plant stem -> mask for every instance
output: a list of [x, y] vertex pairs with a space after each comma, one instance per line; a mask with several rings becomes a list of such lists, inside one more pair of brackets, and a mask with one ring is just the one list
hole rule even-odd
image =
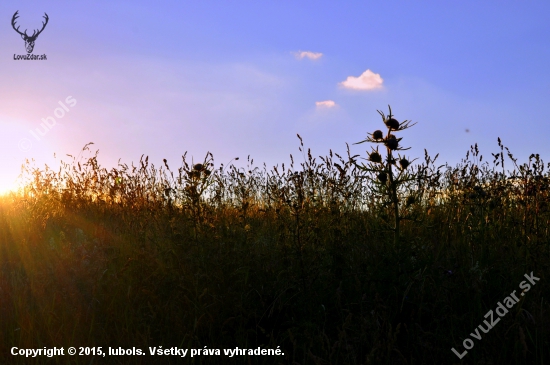
[[392, 153], [390, 148], [387, 148], [388, 152], [387, 159], [387, 166], [389, 182], [389, 187], [390, 189], [389, 194], [393, 205], [394, 215], [394, 244], [396, 247], [399, 243], [400, 229], [399, 204], [399, 201], [397, 195], [397, 185], [395, 181], [394, 181], [392, 165], [393, 163], [393, 158]]

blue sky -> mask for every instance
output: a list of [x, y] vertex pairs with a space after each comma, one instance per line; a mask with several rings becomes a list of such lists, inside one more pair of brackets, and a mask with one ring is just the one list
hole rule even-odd
[[[455, 165], [476, 142], [487, 160], [497, 149], [498, 136], [522, 162], [533, 152], [547, 160], [550, 152], [547, 142], [550, 129], [550, 4], [546, 1], [421, 1], [278, 1], [109, 2], [3, 1], [0, 6], [0, 191], [12, 185], [25, 158], [34, 158], [37, 166], [57, 166], [66, 154], [77, 155], [85, 144], [93, 141], [103, 167], [114, 167], [118, 160], [130, 164], [144, 154], [158, 166], [165, 157], [173, 168], [179, 167], [185, 150], [198, 161], [210, 150], [218, 166], [238, 156], [243, 161], [249, 154], [257, 165], [288, 164], [291, 152], [299, 162], [297, 132], [315, 156], [328, 154], [329, 148], [339, 153], [382, 125], [377, 109], [386, 112], [389, 103], [397, 119], [419, 123], [401, 135], [411, 157], [422, 157], [425, 147], [431, 155], [440, 154], [440, 161]], [[11, 18], [19, 10], [18, 26], [31, 32], [41, 27], [45, 11], [50, 20], [36, 41], [33, 54], [47, 54], [47, 61], [14, 60], [14, 55], [26, 54], [23, 40], [11, 27]], [[39, 128], [43, 118], [52, 125], [38, 141], [30, 132]], [[367, 145], [352, 146], [352, 154], [365, 154]], [[75, 105], [64, 102], [70, 95]]]

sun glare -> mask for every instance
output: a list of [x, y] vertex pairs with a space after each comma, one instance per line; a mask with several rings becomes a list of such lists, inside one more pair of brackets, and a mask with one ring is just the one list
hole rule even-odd
[[9, 181], [4, 181], [0, 180], [0, 196], [4, 196], [9, 194], [11, 191], [16, 192], [18, 189], [18, 185], [14, 182], [10, 183]]

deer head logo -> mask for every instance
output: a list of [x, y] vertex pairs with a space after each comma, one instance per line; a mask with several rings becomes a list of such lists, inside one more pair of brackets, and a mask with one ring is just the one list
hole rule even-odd
[[19, 16], [18, 15], [18, 10], [13, 16], [12, 21], [12, 26], [16, 32], [20, 34], [22, 38], [25, 42], [25, 46], [28, 54], [32, 53], [34, 46], [36, 40], [38, 36], [44, 29], [48, 22], [49, 18], [45, 12], [45, 22], [43, 22], [42, 29], [38, 30], [34, 30], [33, 34], [31, 36], [27, 35], [27, 30], [24, 32], [19, 31], [19, 25], [16, 29], [16, 20]]

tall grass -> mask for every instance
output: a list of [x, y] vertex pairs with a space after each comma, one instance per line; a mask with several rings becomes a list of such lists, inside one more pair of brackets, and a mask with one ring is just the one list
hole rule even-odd
[[[544, 364], [550, 362], [548, 287], [549, 251], [548, 168], [537, 154], [521, 165], [500, 141], [492, 162], [483, 161], [475, 145], [458, 166], [439, 165], [425, 151], [422, 163], [400, 165], [406, 179], [381, 182], [380, 169], [399, 169], [393, 156], [374, 169], [359, 164], [359, 156], [330, 154], [314, 158], [299, 136], [300, 161], [260, 169], [249, 156], [244, 167], [217, 165], [209, 152], [201, 163], [189, 163], [185, 154], [178, 169], [171, 169], [166, 159], [158, 168], [142, 157], [137, 166], [122, 164], [107, 171], [87, 144], [82, 150], [89, 155], [62, 164], [59, 172], [26, 164], [22, 175], [23, 189], [2, 199], [0, 211], [0, 363], [117, 363], [124, 364], [179, 363], [211, 364], [234, 363], [275, 364], [446, 364], [461, 363], [450, 348], [463, 349], [462, 343], [492, 309], [524, 280], [523, 274], [532, 272], [541, 279], [522, 299], [461, 361], [466, 364]], [[201, 356], [190, 359], [142, 356], [70, 357], [27, 359], [10, 355], [11, 346], [22, 348], [85, 346], [140, 348], [148, 353], [148, 347], [213, 348], [280, 348], [285, 356], [236, 358]]]

